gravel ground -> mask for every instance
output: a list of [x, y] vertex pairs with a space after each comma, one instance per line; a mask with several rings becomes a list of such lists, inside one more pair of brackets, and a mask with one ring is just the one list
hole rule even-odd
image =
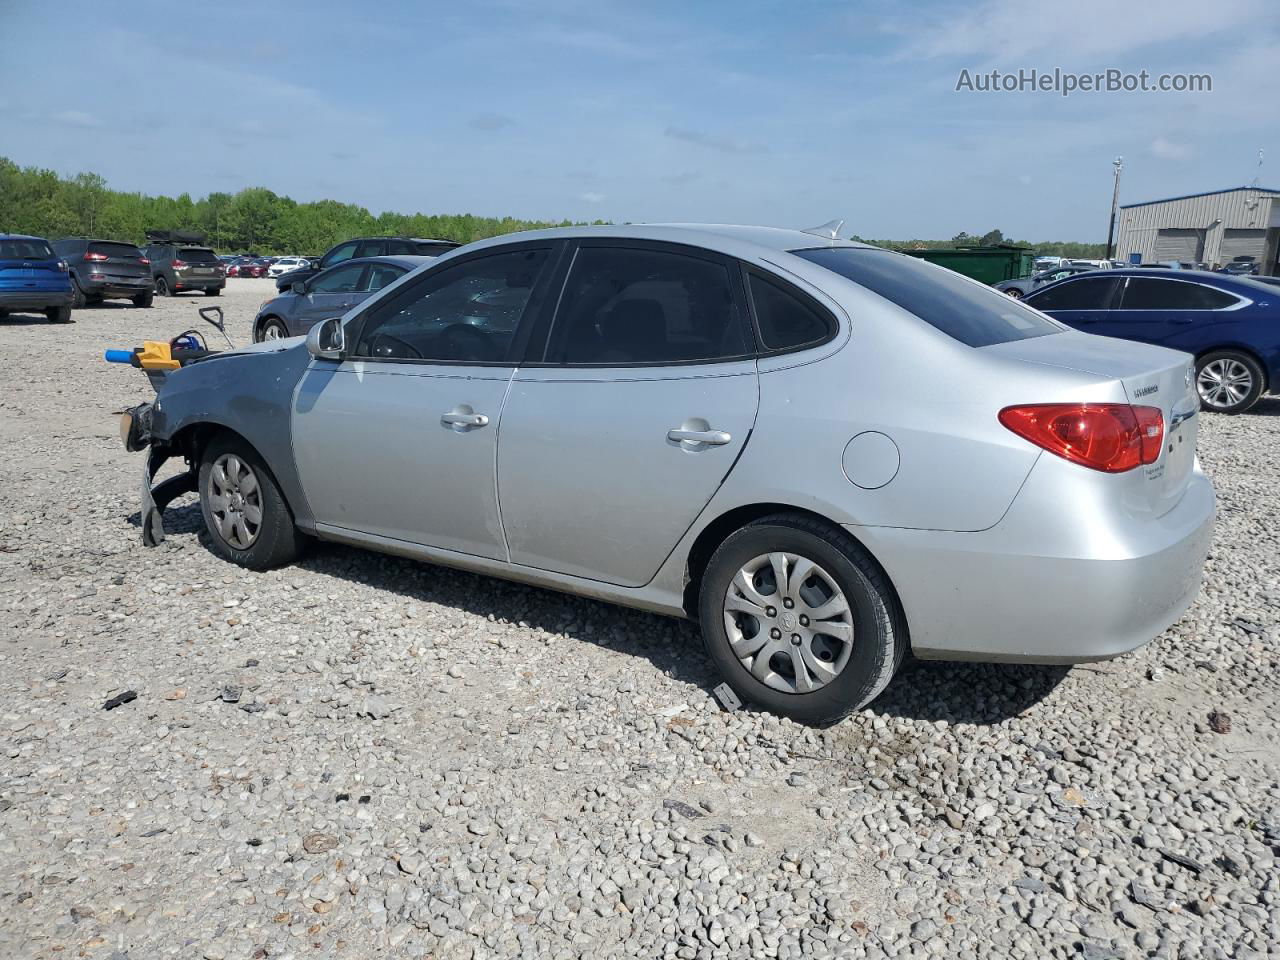
[[[139, 372], [101, 362], [101, 350], [196, 326], [195, 307], [221, 302], [238, 343], [270, 282], [232, 279], [222, 301], [181, 296], [144, 311], [123, 305], [81, 310], [68, 327], [12, 316], [0, 329], [0, 749], [0, 957], [186, 958], [371, 957], [1248, 957], [1280, 955], [1280, 739], [1277, 735], [1280, 398], [1240, 418], [1205, 417], [1200, 454], [1219, 488], [1220, 518], [1205, 589], [1187, 618], [1140, 652], [1109, 663], [1067, 669], [941, 664], [912, 665], [873, 706], [832, 729], [813, 730], [755, 712], [721, 713], [708, 692], [714, 682], [693, 626], [558, 594], [323, 544], [292, 568], [256, 575], [218, 561], [204, 545], [198, 509], [185, 500], [169, 513], [170, 540], [154, 551], [140, 546], [136, 507], [141, 458], [121, 450], [112, 412], [150, 393]], [[103, 702], [129, 689], [137, 698], [109, 711]]]

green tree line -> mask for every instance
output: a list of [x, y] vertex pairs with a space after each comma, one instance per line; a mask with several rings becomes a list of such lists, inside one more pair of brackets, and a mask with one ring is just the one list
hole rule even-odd
[[[52, 170], [20, 166], [0, 155], [0, 232], [25, 233], [54, 239], [66, 236], [89, 236], [143, 243], [148, 229], [194, 230], [203, 233], [212, 247], [227, 252], [320, 254], [335, 244], [354, 236], [370, 235], [435, 237], [465, 242], [527, 229], [573, 225], [568, 220], [557, 222], [476, 216], [471, 214], [372, 213], [362, 206], [329, 200], [302, 203], [257, 186], [234, 193], [214, 192], [195, 200], [186, 192], [174, 198], [111, 190], [101, 176], [90, 172], [63, 178]], [[1104, 256], [1104, 243], [1008, 241], [998, 229], [982, 234], [961, 233], [947, 240], [864, 240], [891, 249], [940, 247], [1015, 242], [1047, 255], [1094, 258]]]
[[143, 243], [147, 229], [195, 230], [205, 235], [210, 245], [221, 251], [234, 252], [319, 254], [342, 240], [361, 235], [413, 236], [441, 238], [464, 242], [527, 229], [571, 225], [570, 221], [552, 222], [458, 214], [433, 215], [386, 212], [375, 215], [363, 207], [329, 200], [301, 203], [258, 186], [233, 193], [214, 192], [195, 200], [186, 192], [177, 197], [153, 196], [110, 189], [102, 177], [88, 172], [65, 178], [51, 170], [19, 166], [6, 157], [0, 157], [0, 232], [23, 233], [54, 239], [66, 236], [86, 236]]

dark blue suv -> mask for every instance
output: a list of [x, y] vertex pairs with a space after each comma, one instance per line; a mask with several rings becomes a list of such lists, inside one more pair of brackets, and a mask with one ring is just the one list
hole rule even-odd
[[49, 242], [41, 238], [23, 235], [0, 234], [0, 318], [12, 311], [41, 311], [53, 322], [70, 322], [73, 295], [66, 263], [55, 254]]
[[1230, 414], [1245, 412], [1265, 393], [1280, 388], [1280, 288], [1241, 276], [1186, 270], [1122, 269], [1093, 271], [1043, 287], [1021, 301], [1080, 331], [1156, 344], [1192, 354], [1196, 359], [1197, 386], [1203, 409]]

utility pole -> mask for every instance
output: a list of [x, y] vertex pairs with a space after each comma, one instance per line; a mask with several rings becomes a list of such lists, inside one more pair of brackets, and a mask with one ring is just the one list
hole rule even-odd
[[1117, 156], [1113, 162], [1114, 172], [1114, 182], [1105, 258], [1111, 261], [1114, 248], [1114, 234], [1115, 224], [1118, 207], [1118, 197], [1120, 177], [1123, 166], [1123, 157]]

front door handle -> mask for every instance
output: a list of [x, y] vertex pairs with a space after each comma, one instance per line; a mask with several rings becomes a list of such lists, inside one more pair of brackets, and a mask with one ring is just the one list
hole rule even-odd
[[1194, 323], [1196, 318], [1188, 317], [1180, 317], [1172, 320], [1172, 323], [1185, 325]]
[[442, 415], [441, 422], [460, 431], [464, 431], [471, 428], [477, 428], [486, 426], [490, 419], [484, 414], [476, 413], [469, 405], [463, 404]]
[[730, 443], [732, 438], [728, 432], [710, 429], [704, 430], [694, 430], [679, 428], [672, 428], [667, 435], [668, 439], [675, 442], [686, 442], [695, 444], [722, 445]]

